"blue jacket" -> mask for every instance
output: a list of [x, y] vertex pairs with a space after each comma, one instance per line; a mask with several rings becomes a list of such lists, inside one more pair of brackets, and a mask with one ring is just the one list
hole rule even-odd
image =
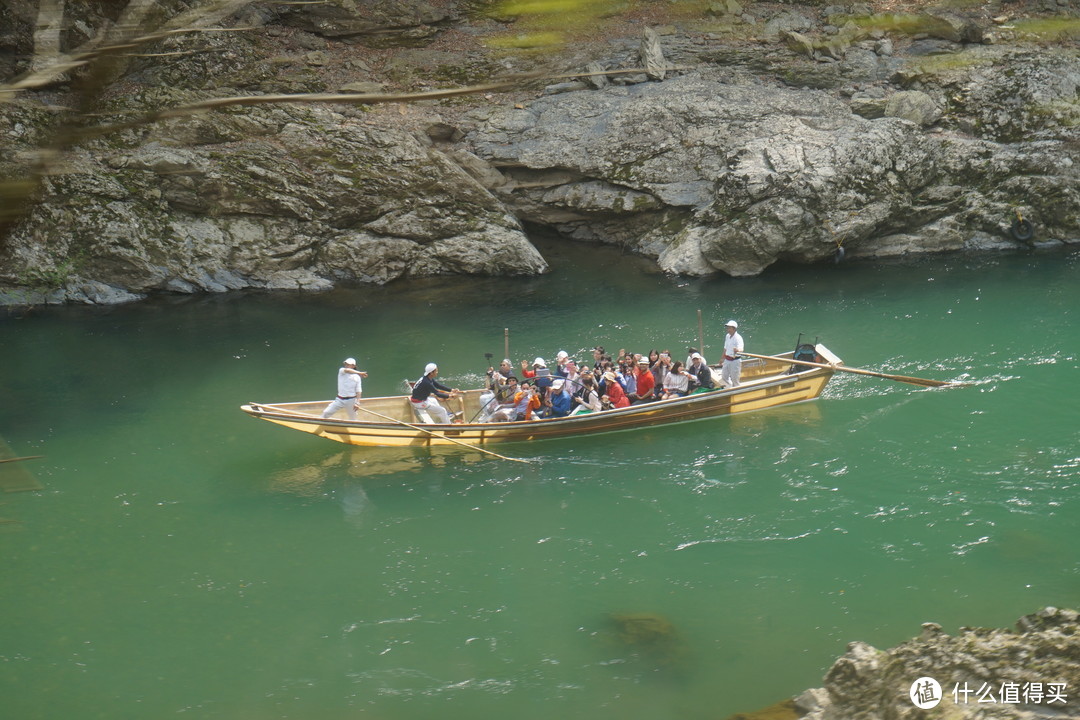
[[552, 410], [551, 417], [565, 417], [569, 415], [572, 405], [571, 395], [563, 390], [559, 392], [552, 392], [550, 398]]

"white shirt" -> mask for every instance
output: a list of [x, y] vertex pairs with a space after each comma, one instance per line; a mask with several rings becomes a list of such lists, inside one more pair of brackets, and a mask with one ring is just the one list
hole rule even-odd
[[744, 351], [744, 342], [742, 337], [738, 332], [725, 336], [724, 347], [724, 355], [727, 357], [737, 357], [736, 353]]
[[352, 372], [347, 372], [347, 368], [339, 368], [338, 375], [338, 391], [337, 393], [339, 397], [347, 398], [361, 394], [362, 390], [362, 379], [360, 375]]
[[663, 390], [668, 391], [687, 392], [689, 389], [689, 378], [681, 373], [677, 374], [673, 372], [669, 372], [664, 378], [662, 386]]

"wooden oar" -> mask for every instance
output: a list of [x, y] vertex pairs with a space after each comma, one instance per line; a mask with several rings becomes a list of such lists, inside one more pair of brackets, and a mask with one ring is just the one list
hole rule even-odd
[[704, 342], [702, 312], [699, 308], [697, 311], [698, 331], [698, 345], [699, 351], [703, 356], [706, 352]]
[[449, 437], [443, 434], [409, 423], [408, 423], [361, 406], [358, 409], [384, 419], [430, 435], [437, 438], [461, 445], [465, 447], [485, 453], [504, 460], [526, 463], [531, 463], [530, 460], [507, 457], [475, 445], [472, 445]]
[[778, 361], [795, 365], [803, 365], [875, 377], [929, 387], [959, 386], [963, 384], [947, 381], [942, 381], [884, 373], [856, 368], [851, 368], [840, 365], [825, 364], [774, 356], [760, 355], [743, 351], [739, 354], [751, 357]]
[[15, 462], [41, 458], [44, 456], [37, 455], [39, 456], [28, 456], [20, 457], [6, 458], [0, 459], [0, 463]]

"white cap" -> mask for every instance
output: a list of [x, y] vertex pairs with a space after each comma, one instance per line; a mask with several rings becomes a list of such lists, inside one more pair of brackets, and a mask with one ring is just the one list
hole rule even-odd
[[739, 327], [738, 326], [737, 322], [733, 320], [729, 320], [726, 324], [727, 327], [733, 327], [737, 329]]
[[425, 366], [424, 375], [428, 375], [432, 372], [438, 369], [436, 363], [429, 363]]
[[355, 365], [357, 364], [355, 359], [350, 357], [350, 358], [345, 359], [343, 364], [352, 365], [356, 366]]
[[703, 359], [702, 356], [698, 353], [694, 353], [690, 356], [692, 360], [697, 359]]
[[563, 350], [561, 350], [556, 354], [556, 359], [559, 360], [565, 359], [569, 357], [567, 352]]
[[533, 365], [536, 366], [546, 367], [546, 363], [544, 359], [539, 357], [538, 357], [533, 361]]
[[561, 390], [564, 385], [564, 380], [560, 378], [553, 381], [552, 386], [553, 390]]

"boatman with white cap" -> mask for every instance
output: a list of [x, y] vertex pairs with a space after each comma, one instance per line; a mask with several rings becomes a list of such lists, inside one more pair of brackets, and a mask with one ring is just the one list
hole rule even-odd
[[362, 393], [362, 379], [367, 377], [368, 373], [356, 370], [356, 360], [350, 357], [346, 359], [338, 372], [337, 381], [338, 388], [336, 397], [327, 407], [322, 414], [322, 418], [329, 418], [344, 407], [350, 420], [357, 420], [357, 410]]
[[448, 424], [452, 421], [449, 412], [439, 404], [438, 398], [446, 399], [456, 397], [460, 390], [447, 387], [435, 379], [438, 375], [438, 366], [434, 363], [428, 363], [425, 368], [424, 375], [414, 386], [410, 400], [414, 408], [426, 410], [436, 423]]
[[724, 353], [721, 373], [722, 381], [725, 387], [736, 387], [740, 385], [741, 365], [741, 360], [738, 356], [744, 349], [744, 342], [742, 336], [737, 332], [738, 326], [737, 321], [729, 320], [726, 324], [727, 335], [724, 342]]

